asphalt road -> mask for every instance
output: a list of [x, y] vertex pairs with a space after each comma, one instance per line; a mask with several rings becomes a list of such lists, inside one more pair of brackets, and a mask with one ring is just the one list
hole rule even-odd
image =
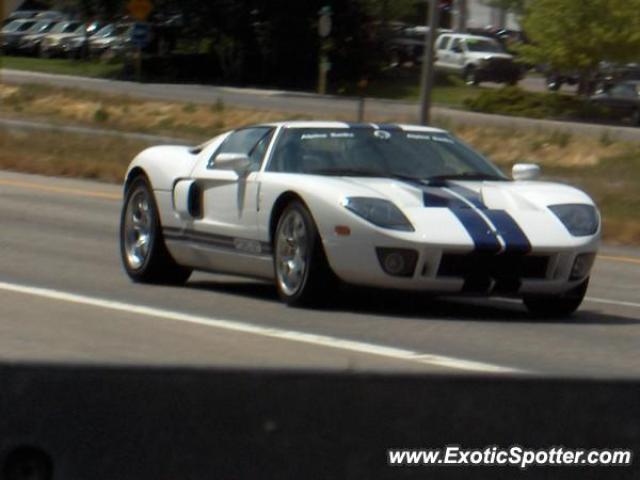
[[501, 300], [424, 299], [416, 296], [349, 291], [328, 310], [313, 311], [287, 308], [278, 301], [273, 286], [251, 280], [197, 273], [184, 288], [133, 285], [121, 270], [116, 239], [121, 194], [119, 186], [0, 172], [0, 361], [20, 361], [123, 364], [318, 369], [369, 371], [511, 374], [594, 377], [637, 377], [640, 371], [640, 249], [605, 248], [598, 260], [586, 303], [574, 318], [554, 321], [529, 317], [518, 302]]
[[[338, 115], [357, 120], [358, 99], [274, 90], [174, 84], [141, 83], [29, 72], [6, 69], [0, 69], [0, 81], [11, 84], [27, 84], [31, 83], [81, 89], [110, 94], [121, 94], [143, 99], [213, 104], [222, 99], [226, 105], [263, 110], [275, 110], [313, 117]], [[606, 134], [609, 138], [625, 141], [640, 141], [640, 128], [618, 125], [603, 125], [587, 123], [532, 119], [499, 115], [491, 115], [435, 106], [432, 110], [433, 119], [448, 124], [486, 126], [501, 128], [523, 128], [553, 132], [560, 131], [599, 138]], [[366, 121], [416, 123], [419, 118], [418, 104], [413, 102], [366, 98], [365, 117]], [[527, 86], [532, 89], [541, 89], [541, 78], [526, 79]]]

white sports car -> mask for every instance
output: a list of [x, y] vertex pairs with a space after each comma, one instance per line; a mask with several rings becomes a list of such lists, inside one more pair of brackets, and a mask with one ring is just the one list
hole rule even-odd
[[539, 172], [537, 165], [515, 165], [512, 179], [446, 131], [422, 126], [355, 124], [332, 122], [288, 122], [253, 126], [225, 133], [198, 147], [165, 146], [146, 149], [134, 159], [127, 173], [120, 234], [122, 259], [127, 273], [134, 281], [156, 283], [184, 283], [193, 270], [227, 273], [273, 280], [282, 299], [290, 305], [307, 305], [329, 296], [335, 280], [355, 285], [451, 294], [498, 295], [518, 296], [535, 314], [566, 315], [576, 310], [584, 298], [600, 238], [600, 214], [588, 195], [570, 186], [532, 181]]

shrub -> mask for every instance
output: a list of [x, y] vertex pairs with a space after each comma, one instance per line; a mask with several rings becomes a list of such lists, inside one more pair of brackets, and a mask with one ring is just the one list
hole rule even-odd
[[94, 120], [99, 123], [104, 123], [108, 121], [110, 117], [110, 116], [107, 110], [102, 106], [101, 106], [96, 109], [96, 110], [94, 114]]
[[186, 113], [191, 114], [196, 112], [197, 111], [197, 107], [192, 103], [187, 103], [189, 104], [184, 105], [182, 109], [183, 112]]
[[578, 97], [554, 93], [527, 92], [517, 87], [505, 87], [500, 89], [486, 90], [473, 98], [465, 99], [464, 103], [466, 107], [473, 111], [488, 113], [538, 118], [583, 119], [592, 119], [606, 116], [608, 112]]

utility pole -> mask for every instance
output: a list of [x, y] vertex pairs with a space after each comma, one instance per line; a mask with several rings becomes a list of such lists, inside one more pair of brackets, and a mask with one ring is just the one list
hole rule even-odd
[[454, 17], [453, 28], [456, 33], [466, 33], [467, 29], [468, 17], [468, 4], [467, 0], [455, 0]]
[[421, 100], [420, 123], [427, 126], [430, 122], [431, 97], [434, 81], [434, 65], [435, 61], [434, 48], [436, 38], [438, 33], [439, 21], [439, 0], [428, 0], [428, 8], [427, 6], [429, 28], [425, 36], [424, 51], [421, 80]]
[[318, 93], [322, 95], [326, 94], [327, 86], [327, 75], [331, 68], [328, 56], [328, 44], [327, 40], [331, 33], [332, 27], [332, 10], [330, 6], [325, 6], [318, 12], [319, 16], [318, 33], [321, 39], [318, 72]]

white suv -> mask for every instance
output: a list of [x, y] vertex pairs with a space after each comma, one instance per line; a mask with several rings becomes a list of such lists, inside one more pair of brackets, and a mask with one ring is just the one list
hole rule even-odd
[[436, 59], [435, 66], [437, 71], [461, 75], [467, 84], [476, 85], [484, 81], [490, 81], [515, 85], [521, 78], [522, 70], [514, 61], [514, 57], [506, 52], [500, 44], [494, 39], [482, 36], [465, 34], [443, 34], [436, 41]]

